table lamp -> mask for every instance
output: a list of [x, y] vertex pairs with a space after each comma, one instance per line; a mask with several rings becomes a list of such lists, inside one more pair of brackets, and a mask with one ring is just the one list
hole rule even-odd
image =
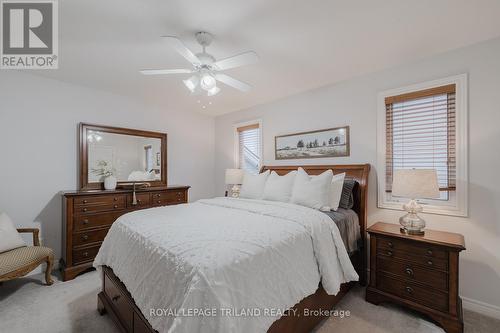
[[242, 169], [226, 169], [225, 176], [225, 181], [226, 185], [233, 185], [231, 189], [231, 196], [234, 198], [239, 198], [240, 186], [241, 185], [243, 180], [244, 172]]
[[392, 192], [392, 196], [396, 196], [410, 198], [409, 202], [403, 205], [403, 209], [409, 212], [399, 219], [401, 226], [401, 232], [413, 235], [423, 235], [426, 222], [416, 214], [422, 212], [422, 207], [415, 199], [429, 198], [427, 199], [439, 198], [439, 188], [436, 169], [401, 169], [395, 171], [393, 177]]

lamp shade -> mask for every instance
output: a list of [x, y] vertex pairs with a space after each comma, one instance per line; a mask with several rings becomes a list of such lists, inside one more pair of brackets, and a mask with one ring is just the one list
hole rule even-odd
[[440, 197], [437, 173], [435, 169], [402, 169], [400, 170], [395, 170], [393, 177], [392, 195], [404, 197], [412, 199], [427, 198], [431, 199]]
[[244, 173], [245, 172], [241, 169], [226, 169], [225, 178], [225, 183], [228, 185], [237, 185], [242, 184]]

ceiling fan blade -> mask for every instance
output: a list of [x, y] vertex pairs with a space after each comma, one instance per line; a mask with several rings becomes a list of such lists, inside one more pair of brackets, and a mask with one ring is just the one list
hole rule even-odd
[[259, 59], [258, 55], [252, 51], [248, 51], [250, 52], [245, 52], [238, 55], [223, 59], [220, 60], [214, 63], [212, 66], [219, 70], [225, 70], [237, 67], [239, 67], [256, 63]]
[[179, 38], [172, 36], [162, 36], [168, 44], [187, 60], [194, 65], [198, 65], [202, 63], [201, 62], [197, 56], [190, 50], [185, 46]]
[[227, 85], [243, 92], [247, 92], [253, 88], [249, 85], [243, 82], [233, 78], [232, 77], [225, 74], [216, 74], [215, 76], [216, 80], [217, 80]]
[[188, 74], [193, 72], [193, 70], [189, 69], [145, 69], [147, 70], [143, 70], [139, 71], [144, 75], [155, 75], [174, 74]]

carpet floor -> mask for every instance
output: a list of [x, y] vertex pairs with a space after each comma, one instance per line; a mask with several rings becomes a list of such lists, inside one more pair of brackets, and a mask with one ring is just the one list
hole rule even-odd
[[[21, 279], [5, 282], [0, 287], [0, 332], [18, 333], [33, 332], [40, 333], [79, 332], [98, 333], [118, 332], [109, 316], [99, 316], [96, 309], [97, 295], [100, 288], [100, 279], [97, 272], [93, 271], [82, 275], [71, 281], [65, 282], [58, 280], [50, 287], [42, 285], [42, 275], [36, 275]], [[364, 289], [359, 287], [352, 290], [337, 306], [337, 310], [349, 311], [350, 316], [338, 317], [331, 317], [323, 322], [314, 332], [319, 333], [336, 332], [357, 333], [367, 332], [372, 333], [391, 333], [444, 332], [440, 328], [416, 313], [395, 306], [387, 305], [375, 306], [364, 301]], [[487, 333], [498, 332], [500, 321], [471, 312], [465, 311], [465, 333]]]

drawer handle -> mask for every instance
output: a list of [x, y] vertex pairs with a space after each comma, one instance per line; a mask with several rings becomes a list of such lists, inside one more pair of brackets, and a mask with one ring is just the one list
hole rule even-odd
[[431, 256], [433, 255], [433, 251], [430, 249], [428, 249], [427, 252], [428, 255]]
[[83, 200], [84, 205], [85, 204], [88, 203], [88, 200]]
[[392, 248], [394, 247], [393, 243], [389, 241], [388, 244], [389, 247]]
[[88, 241], [88, 235], [83, 235], [82, 238], [82, 240], [86, 241], [87, 239]]
[[120, 296], [121, 295], [117, 295], [113, 297], [112, 300], [113, 302], [117, 302], [119, 300]]
[[413, 288], [412, 288], [408, 286], [405, 288], [405, 289], [408, 294], [413, 294], [414, 291]]
[[433, 265], [433, 261], [432, 260], [428, 260], [427, 263], [428, 265], [432, 266]]
[[391, 251], [387, 251], [387, 255], [391, 257], [393, 256], [393, 252]]
[[406, 267], [405, 272], [408, 276], [412, 277], [414, 276], [414, 272], [411, 268], [407, 268]]
[[90, 220], [86, 219], [84, 221], [83, 219], [83, 224], [86, 225], [90, 222], [88, 221]]
[[177, 192], [177, 196], [181, 196], [182, 193], [181, 192]]
[[138, 201], [137, 199], [137, 203], [141, 204], [139, 203], [143, 202], [139, 199]]
[[83, 208], [83, 212], [87, 212], [89, 210], [87, 208]]
[[118, 209], [118, 205], [117, 205], [112, 206], [116, 209], [117, 207]]
[[161, 202], [161, 200], [158, 200], [157, 203], [160, 204]]
[[156, 196], [158, 199], [161, 195], [160, 194], [156, 194]]
[[179, 198], [176, 200], [180, 202], [181, 200], [181, 198]]
[[118, 198], [114, 197], [114, 201], [118, 201]]
[[87, 252], [85, 252], [81, 255], [84, 257], [88, 257], [89, 253]]

